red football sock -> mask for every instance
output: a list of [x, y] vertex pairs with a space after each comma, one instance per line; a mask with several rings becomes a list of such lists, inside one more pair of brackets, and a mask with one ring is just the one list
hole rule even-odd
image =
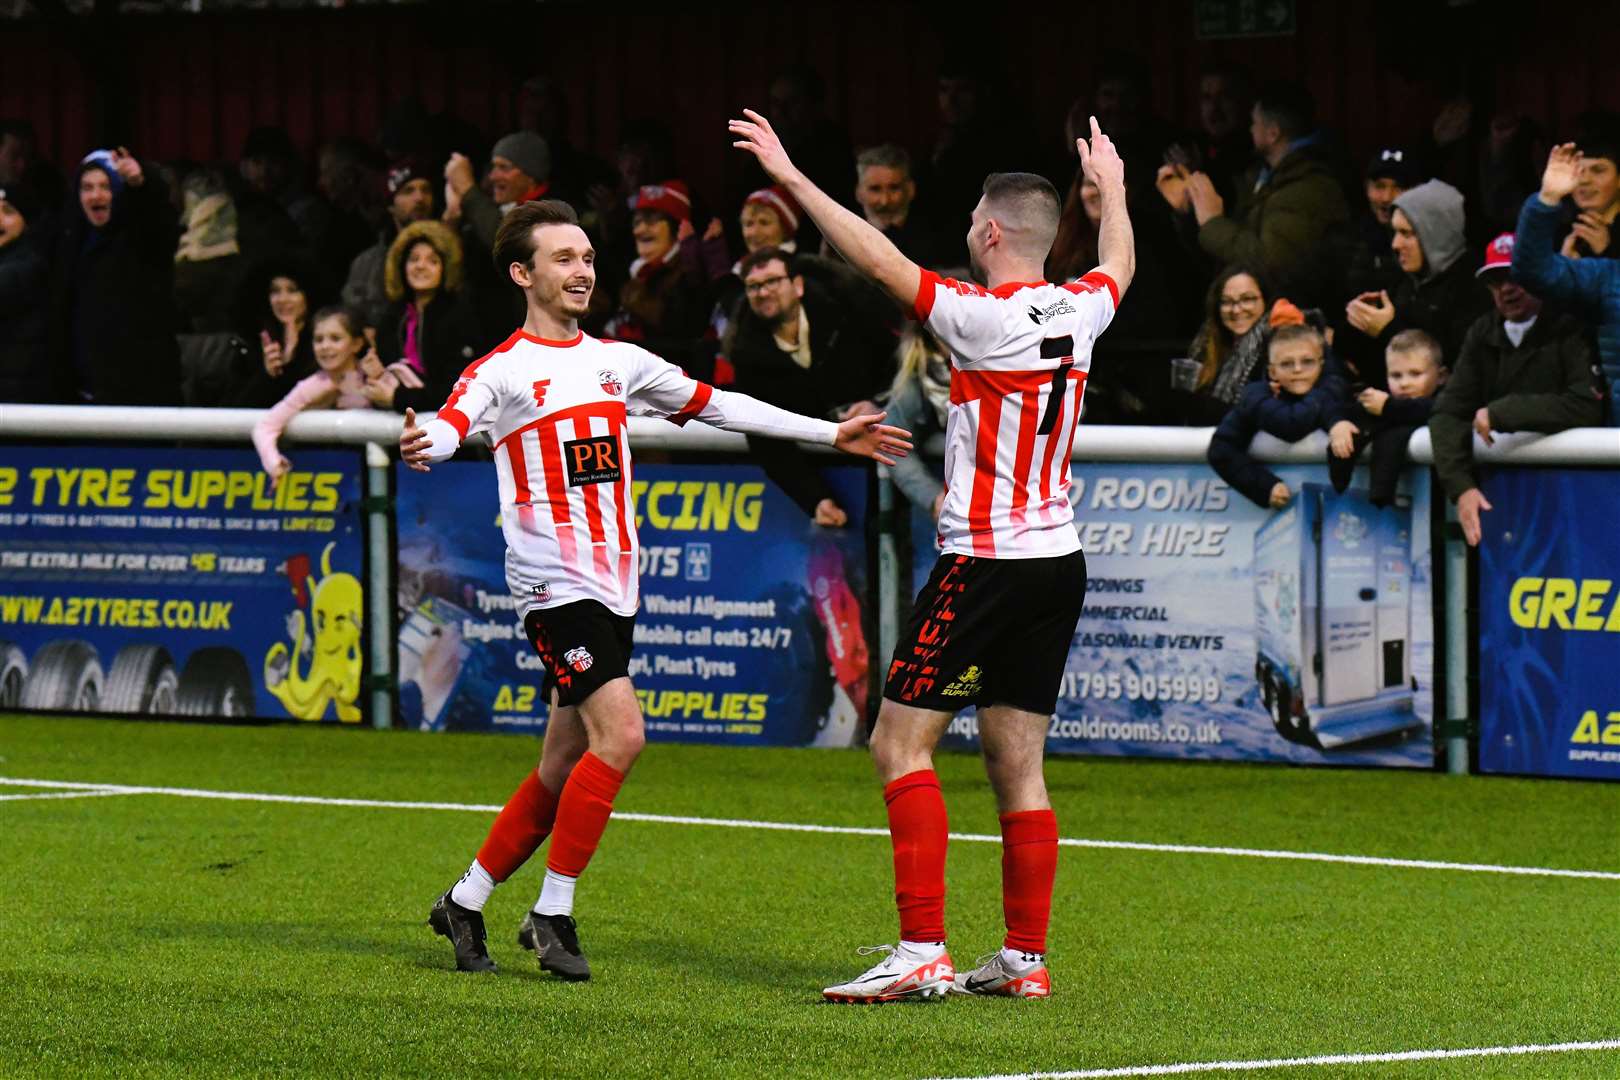
[[1004, 944], [1008, 949], [1045, 954], [1058, 850], [1058, 834], [1055, 813], [1047, 809], [1007, 813], [1000, 816], [1003, 839], [1003, 905], [1007, 933]]
[[624, 779], [624, 775], [587, 751], [572, 771], [560, 797], [556, 818], [555, 834], [548, 853], [547, 868], [556, 873], [576, 878], [581, 874], [594, 854], [611, 815], [613, 802]]
[[536, 771], [531, 771], [497, 816], [484, 843], [477, 854], [478, 861], [496, 882], [504, 882], [530, 858], [551, 832], [557, 814], [558, 797], [541, 783]]
[[539, 773], [531, 770], [502, 808], [478, 852], [478, 860], [496, 881], [506, 881], [545, 842], [557, 817], [557, 798], [539, 779]]
[[917, 942], [944, 941], [945, 866], [948, 831], [947, 812], [936, 773], [932, 770], [916, 770], [889, 783], [884, 790], [894, 854], [895, 890], [900, 919], [900, 939]]

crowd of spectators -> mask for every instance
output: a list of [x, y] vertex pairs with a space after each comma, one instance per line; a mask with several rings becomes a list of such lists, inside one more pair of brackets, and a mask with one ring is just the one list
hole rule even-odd
[[[1064, 157], [1015, 125], [980, 77], [952, 68], [938, 80], [939, 133], [930, 145], [856, 147], [825, 111], [820, 80], [806, 68], [783, 72], [770, 86], [771, 119], [798, 163], [923, 266], [966, 278], [965, 226], [986, 174], [1008, 168], [1043, 171], [1066, 198], [1047, 277], [1073, 279], [1095, 265], [1100, 204], [1072, 154], [1074, 135], [1094, 113], [1124, 153], [1137, 245], [1137, 277], [1096, 352], [1086, 403], [1091, 422], [1217, 425], [1210, 461], [1261, 506], [1285, 505], [1288, 487], [1246, 453], [1251, 436], [1326, 432], [1337, 483], [1366, 450], [1378, 498], [1387, 498], [1411, 431], [1431, 426], [1441, 480], [1474, 540], [1484, 503], [1472, 470], [1471, 435], [1616, 423], [1620, 409], [1620, 119], [1592, 111], [1553, 147], [1532, 118], [1449, 104], [1420, 143], [1379, 147], [1360, 166], [1296, 84], [1254, 85], [1246, 71], [1216, 66], [1200, 77], [1197, 112], [1180, 125], [1152, 115], [1144, 67], [1113, 61], [1068, 114]], [[573, 202], [598, 251], [598, 282], [586, 331], [641, 343], [700, 377], [833, 419], [878, 402], [919, 433], [943, 423], [950, 368], [938, 345], [827, 248], [790, 196], [741, 160], [737, 192], [694, 192], [681, 177], [668, 129], [656, 122], [626, 123], [611, 162], [571, 143], [561, 88], [541, 77], [522, 84], [518, 128], [494, 139], [408, 103], [393, 109], [374, 142], [337, 138], [305, 161], [283, 130], [253, 130], [235, 163], [152, 162], [130, 147], [91, 149], [64, 175], [42, 159], [28, 124], [0, 121], [0, 401], [275, 408], [257, 434], [267, 470], [285, 470], [274, 436], [298, 408], [433, 409], [469, 361], [501, 343], [521, 320], [521, 297], [489, 257], [502, 214], [523, 201], [549, 196]], [[840, 526], [847, 515], [795, 449], [774, 444], [753, 451], [814, 521]], [[939, 481], [911, 462], [898, 478], [913, 501], [937, 507]]]

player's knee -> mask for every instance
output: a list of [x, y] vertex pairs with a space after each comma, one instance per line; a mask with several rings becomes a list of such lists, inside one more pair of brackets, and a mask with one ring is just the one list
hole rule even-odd
[[597, 726], [591, 733], [591, 752], [604, 762], [621, 771], [626, 771], [635, 762], [645, 745], [645, 737], [643, 727], [638, 717], [633, 719], [619, 720]]

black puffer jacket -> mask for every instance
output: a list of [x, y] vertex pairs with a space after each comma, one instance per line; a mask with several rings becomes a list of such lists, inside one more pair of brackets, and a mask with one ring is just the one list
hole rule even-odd
[[57, 238], [50, 290], [50, 353], [57, 395], [65, 400], [87, 400], [110, 405], [179, 405], [182, 399], [175, 305], [173, 299], [173, 265], [180, 230], [161, 178], [148, 169], [140, 186], [125, 186], [116, 196], [108, 225], [94, 230], [77, 206], [71, 208]]

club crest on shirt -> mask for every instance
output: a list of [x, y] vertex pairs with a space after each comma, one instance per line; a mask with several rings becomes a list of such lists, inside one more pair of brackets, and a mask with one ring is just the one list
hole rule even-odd
[[568, 651], [564, 657], [565, 662], [576, 672], [583, 673], [592, 666], [594, 659], [588, 650], [583, 647], [577, 647]]
[[542, 582], [531, 586], [531, 592], [540, 603], [545, 603], [550, 601], [551, 597], [551, 590], [549, 582]]
[[620, 396], [623, 391], [623, 383], [618, 373], [610, 369], [602, 369], [597, 374], [602, 390], [611, 396]]

